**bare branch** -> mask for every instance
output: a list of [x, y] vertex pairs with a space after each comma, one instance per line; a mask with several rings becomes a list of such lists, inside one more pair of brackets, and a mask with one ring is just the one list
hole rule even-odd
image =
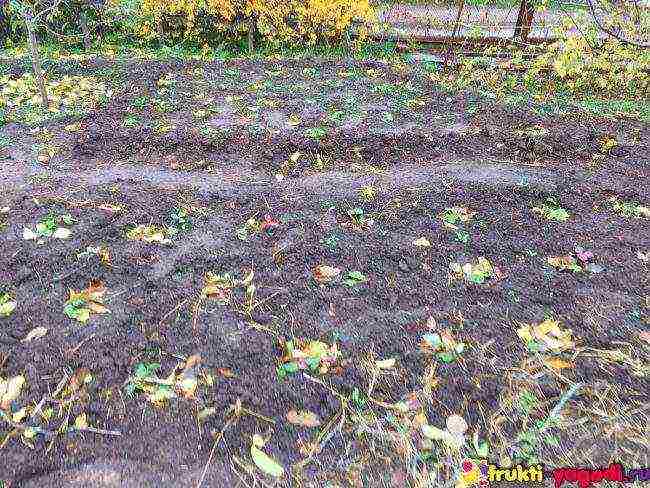
[[640, 43], [633, 40], [628, 39], [620, 34], [620, 28], [618, 33], [614, 32], [613, 30], [603, 25], [596, 12], [596, 8], [594, 7], [593, 0], [587, 0], [590, 12], [597, 26], [601, 31], [625, 44], [626, 44], [645, 49], [650, 48], [650, 43]]

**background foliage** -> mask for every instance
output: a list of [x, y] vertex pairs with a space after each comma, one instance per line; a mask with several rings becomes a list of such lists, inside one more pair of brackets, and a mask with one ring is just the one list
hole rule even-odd
[[[86, 16], [94, 35], [106, 35], [144, 41], [188, 40], [202, 43], [214, 41], [236, 43], [250, 34], [256, 39], [274, 43], [297, 43], [313, 45], [319, 42], [338, 41], [349, 35], [353, 26], [361, 26], [360, 32], [362, 38], [366, 31], [363, 27], [374, 18], [374, 12], [369, 0], [105, 0], [65, 0], [47, 19], [47, 23], [41, 26], [41, 35], [59, 37], [74, 37], [80, 35], [79, 20], [82, 13]], [[24, 34], [21, 19], [11, 2], [0, 0], [0, 30], [7, 38], [19, 39]], [[49, 1], [24, 1], [38, 9], [47, 6]]]

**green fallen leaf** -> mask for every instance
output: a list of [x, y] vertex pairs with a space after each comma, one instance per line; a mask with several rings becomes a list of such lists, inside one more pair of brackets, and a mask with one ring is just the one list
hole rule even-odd
[[65, 315], [72, 319], [76, 320], [82, 323], [86, 323], [89, 319], [90, 315], [90, 310], [81, 306], [84, 302], [80, 304], [76, 304], [76, 302], [71, 302], [64, 307], [64, 311]]
[[272, 458], [259, 449], [264, 445], [264, 443], [259, 435], [254, 435], [250, 450], [252, 459], [258, 468], [268, 475], [278, 478], [282, 477], [284, 474], [284, 468]]
[[72, 226], [74, 222], [74, 218], [69, 214], [65, 214], [61, 216], [60, 219], [63, 223], [70, 226], [71, 224]]
[[0, 294], [0, 317], [8, 317], [15, 309], [17, 305], [16, 301], [11, 300], [9, 294]]

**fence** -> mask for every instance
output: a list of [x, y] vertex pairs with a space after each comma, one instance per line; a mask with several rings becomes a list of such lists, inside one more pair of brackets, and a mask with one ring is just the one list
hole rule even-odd
[[[505, 42], [534, 43], [552, 41], [557, 37], [557, 28], [566, 23], [565, 30], [570, 34], [580, 35], [589, 29], [598, 27], [597, 18], [600, 13], [593, 14], [586, 0], [556, 0], [542, 8], [536, 7], [532, 0], [459, 0], [455, 2], [446, 0], [431, 0], [415, 3], [397, 2], [378, 5], [380, 21], [382, 26], [377, 36], [382, 39], [391, 39], [399, 41], [417, 41], [427, 43], [447, 43], [461, 42], [496, 43]], [[647, 5], [640, 5], [646, 15], [650, 15], [650, 10]], [[600, 37], [606, 37], [606, 33], [600, 32]]]

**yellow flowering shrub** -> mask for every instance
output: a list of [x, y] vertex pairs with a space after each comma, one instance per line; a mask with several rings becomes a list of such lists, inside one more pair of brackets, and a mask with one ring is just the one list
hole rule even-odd
[[154, 38], [162, 35], [206, 41], [217, 36], [227, 36], [233, 40], [251, 31], [255, 35], [272, 42], [299, 42], [313, 45], [318, 42], [337, 40], [350, 31], [354, 24], [359, 23], [362, 27], [371, 23], [376, 16], [369, 0], [142, 0], [142, 22], [138, 34], [144, 38]]
[[650, 90], [650, 77], [647, 72], [650, 68], [650, 54], [632, 46], [622, 44], [616, 40], [610, 39], [604, 42], [599, 49], [593, 49], [584, 37], [570, 36], [552, 44], [540, 55], [536, 58], [526, 74], [525, 79], [529, 84], [533, 84], [542, 77], [543, 73], [551, 73], [556, 82], [564, 86], [572, 93], [590, 93], [637, 96]]

